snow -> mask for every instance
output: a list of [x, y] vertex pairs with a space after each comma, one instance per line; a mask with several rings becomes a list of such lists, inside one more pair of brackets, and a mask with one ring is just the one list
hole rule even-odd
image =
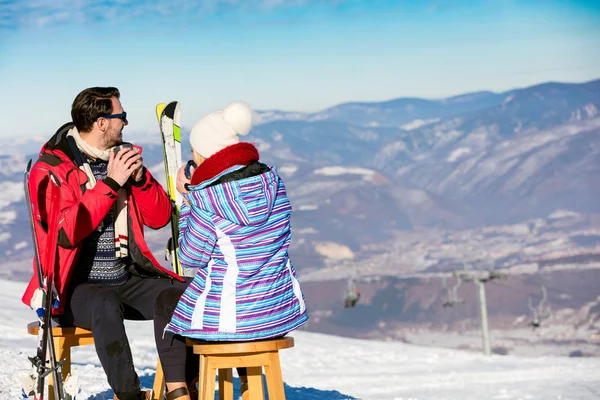
[[290, 121], [307, 120], [307, 114], [299, 112], [289, 112], [273, 110], [267, 110], [265, 111], [255, 111], [253, 118], [253, 124], [258, 125], [265, 124], [270, 122], [282, 120]]
[[[39, 143], [29, 138], [16, 139], [12, 138], [0, 138], [0, 176], [6, 177], [10, 180], [14, 179], [15, 175], [19, 177], [21, 185], [23, 185], [22, 180], [26, 165], [26, 154], [30, 151], [35, 151], [39, 150]], [[37, 150], [33, 150], [34, 147]]]
[[13, 210], [11, 211], [0, 211], [0, 225], [10, 224], [15, 221], [17, 217], [17, 212]]
[[[287, 400], [338, 400], [355, 398], [369, 400], [587, 400], [598, 399], [600, 391], [600, 359], [590, 358], [493, 356], [488, 357], [472, 352], [425, 347], [390, 341], [374, 341], [345, 338], [329, 335], [298, 331], [293, 333], [296, 344], [294, 348], [280, 352]], [[17, 374], [30, 371], [28, 356], [35, 354], [36, 338], [26, 334], [26, 324], [35, 320], [34, 313], [19, 301], [25, 286], [22, 282], [0, 281], [2, 287], [0, 317], [4, 322], [0, 328], [0, 399], [20, 399], [20, 389]], [[92, 345], [72, 349], [72, 372], [79, 377], [80, 390], [76, 399], [112, 399], [113, 394], [109, 387]], [[152, 386], [157, 356], [155, 351], [151, 322], [128, 322], [127, 326], [137, 370], [145, 389]]]
[[351, 168], [353, 167], [332, 166], [328, 166], [330, 167], [325, 167], [315, 170], [314, 173], [320, 175], [331, 176], [335, 176], [347, 174], [362, 175], [365, 177], [370, 177], [377, 173], [373, 170], [357, 167]]
[[505, 98], [502, 102], [501, 104], [504, 105], [510, 102], [516, 98], [516, 96], [515, 94], [511, 94]]
[[324, 242], [315, 244], [315, 251], [328, 259], [337, 260], [351, 259], [354, 258], [354, 254], [348, 246], [341, 244], [333, 242]]
[[515, 191], [523, 185], [527, 183], [528, 179], [531, 177], [545, 166], [551, 163], [563, 152], [567, 150], [566, 146], [556, 145], [558, 146], [550, 146], [543, 148], [532, 154], [527, 158], [517, 167], [517, 171], [507, 180], [503, 186], [505, 190], [509, 191], [513, 190]]
[[552, 213], [548, 216], [549, 219], [553, 219], [572, 218], [581, 218], [581, 214], [573, 211], [568, 210], [564, 210], [560, 209], [562, 210], [557, 210]]
[[349, 127], [349, 131], [355, 134], [356, 138], [357, 138], [363, 141], [373, 141], [378, 140], [379, 136], [376, 131], [358, 129], [351, 127]]
[[[504, 193], [526, 183], [528, 178], [543, 171], [545, 166], [549, 165], [561, 154], [568, 149], [569, 138], [578, 135], [587, 133], [600, 127], [600, 119], [596, 118], [582, 123], [566, 125], [538, 132], [532, 132], [486, 147], [485, 131], [489, 135], [488, 142], [497, 133], [497, 125], [475, 130], [467, 138], [462, 140], [457, 148], [451, 147], [452, 151], [457, 151], [470, 143], [471, 152], [467, 154], [462, 151], [456, 165], [449, 175], [441, 166], [434, 171], [439, 171], [438, 178], [433, 178], [427, 188], [438, 195], [450, 189], [454, 194], [463, 195], [472, 192], [476, 187], [480, 190], [485, 187], [494, 188], [500, 187]], [[408, 173], [414, 172], [414, 168], [399, 172], [399, 176], [404, 176]], [[510, 175], [511, 179], [503, 179], [506, 174]]]
[[588, 104], [587, 104], [583, 107], [585, 112], [587, 113], [587, 117], [589, 118], [593, 118], [597, 116], [598, 116], [598, 110], [595, 104], [591, 103], [590, 103]]
[[308, 205], [301, 205], [296, 208], [300, 211], [314, 211], [318, 210], [318, 205], [310, 204], [306, 204]]
[[11, 240], [12, 235], [10, 233], [6, 232], [2, 232], [1, 234], [0, 232], [0, 243], [2, 243], [7, 242], [10, 238]]
[[407, 131], [410, 131], [421, 127], [427, 125], [434, 123], [439, 121], [439, 117], [435, 119], [429, 119], [427, 120], [417, 119], [405, 124], [401, 125], [401, 128]]
[[407, 151], [407, 147], [405, 143], [402, 140], [398, 141], [392, 142], [386, 145], [382, 146], [379, 152], [384, 156], [389, 157], [393, 157], [398, 153], [401, 151]]
[[315, 229], [311, 227], [307, 228], [296, 228], [295, 232], [296, 232], [297, 235], [300, 235], [315, 234], [319, 232]]
[[21, 182], [4, 181], [0, 183], [0, 192], [2, 195], [0, 198], [0, 209], [4, 208], [12, 203], [22, 201], [24, 194], [23, 183]]

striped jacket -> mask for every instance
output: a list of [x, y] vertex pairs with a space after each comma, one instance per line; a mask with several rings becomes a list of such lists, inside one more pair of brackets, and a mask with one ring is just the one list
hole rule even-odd
[[179, 257], [182, 267], [198, 268], [195, 277], [179, 301], [167, 330], [191, 338], [216, 341], [239, 341], [271, 338], [283, 335], [303, 325], [309, 319], [296, 273], [289, 258], [288, 251], [291, 237], [290, 218], [292, 209], [282, 181], [273, 167], [261, 174], [211, 186], [214, 181], [243, 167], [238, 165], [227, 169], [212, 179], [191, 187], [185, 196], [191, 206], [182, 206], [179, 224]]

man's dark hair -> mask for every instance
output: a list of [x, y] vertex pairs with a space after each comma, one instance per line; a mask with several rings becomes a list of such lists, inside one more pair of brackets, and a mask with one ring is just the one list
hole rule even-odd
[[92, 130], [93, 125], [98, 118], [104, 115], [109, 115], [113, 112], [111, 97], [120, 98], [120, 91], [114, 87], [92, 87], [84, 90], [79, 93], [73, 102], [71, 112], [72, 120], [79, 132], [88, 132]]

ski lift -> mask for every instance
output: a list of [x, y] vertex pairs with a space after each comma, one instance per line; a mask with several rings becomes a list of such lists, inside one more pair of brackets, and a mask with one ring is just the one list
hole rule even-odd
[[353, 262], [352, 271], [352, 275], [347, 282], [347, 286], [344, 298], [344, 308], [354, 308], [358, 302], [360, 298], [361, 294], [356, 285], [357, 273], [357, 269], [355, 264]]
[[351, 308], [355, 307], [360, 298], [360, 292], [356, 286], [354, 278], [350, 278], [347, 283], [347, 287], [344, 299], [344, 308]]
[[455, 285], [451, 288], [448, 287], [446, 283], [446, 277], [443, 278], [443, 285], [447, 292], [447, 300], [443, 303], [443, 307], [445, 308], [464, 303], [464, 300], [458, 298], [457, 292], [458, 288], [462, 285], [462, 280], [460, 276], [456, 276], [456, 281]]
[[538, 304], [534, 308], [531, 294], [528, 299], [528, 306], [531, 311], [533, 315], [530, 325], [535, 329], [540, 327], [543, 321], [549, 317], [551, 313], [549, 306], [545, 306], [547, 299], [547, 292], [545, 286], [542, 285], [542, 298]]

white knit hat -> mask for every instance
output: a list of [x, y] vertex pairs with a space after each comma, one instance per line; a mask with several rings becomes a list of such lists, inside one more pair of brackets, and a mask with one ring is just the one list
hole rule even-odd
[[234, 102], [221, 111], [214, 112], [204, 117], [195, 124], [191, 131], [190, 138], [191, 148], [205, 158], [209, 158], [219, 151], [233, 144], [239, 143], [238, 135], [247, 135], [252, 125], [252, 112], [248, 106], [242, 102]]

